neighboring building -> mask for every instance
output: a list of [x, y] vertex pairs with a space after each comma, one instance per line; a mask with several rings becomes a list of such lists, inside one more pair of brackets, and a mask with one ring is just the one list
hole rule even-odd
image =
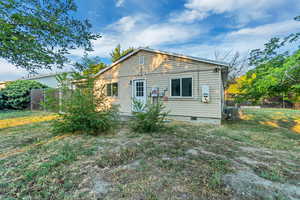
[[[58, 84], [59, 84], [56, 78], [56, 76], [60, 74], [64, 73], [66, 72], [61, 72], [63, 73], [52, 73], [48, 74], [36, 75], [30, 77], [24, 78], [21, 79], [24, 80], [34, 80], [43, 84], [49, 87], [54, 88], [58, 88]], [[67, 73], [69, 73], [68, 71]]]
[[146, 103], [146, 101], [159, 98], [163, 101], [167, 111], [170, 111], [169, 115], [172, 119], [187, 121], [204, 122], [216, 124], [220, 124], [221, 122], [224, 100], [224, 81], [227, 77], [227, 64], [223, 62], [193, 57], [145, 48], [140, 48], [121, 58], [110, 66], [100, 71], [96, 76], [96, 87], [106, 85], [106, 93], [109, 98], [109, 103], [119, 104], [121, 114], [125, 116], [131, 116], [133, 109], [133, 99]]

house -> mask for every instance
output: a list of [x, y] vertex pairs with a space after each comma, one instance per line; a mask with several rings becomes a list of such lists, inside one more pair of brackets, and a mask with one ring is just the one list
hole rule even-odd
[[133, 103], [133, 99], [143, 102], [161, 100], [169, 113], [169, 117], [176, 120], [220, 124], [221, 122], [224, 100], [224, 82], [227, 76], [227, 72], [228, 64], [223, 62], [171, 53], [163, 51], [146, 48], [139, 48], [116, 61], [110, 66], [100, 71], [96, 75], [95, 87], [101, 87], [105, 86], [105, 91], [110, 103], [120, 105], [120, 109], [121, 115], [127, 116], [131, 116], [134, 110]]
[[59, 87], [59, 83], [56, 78], [57, 75], [65, 73], [71, 73], [69, 72], [62, 72], [60, 73], [55, 73], [43, 74], [35, 75], [27, 77], [22, 78], [22, 80], [33, 80], [52, 88], [57, 88]]

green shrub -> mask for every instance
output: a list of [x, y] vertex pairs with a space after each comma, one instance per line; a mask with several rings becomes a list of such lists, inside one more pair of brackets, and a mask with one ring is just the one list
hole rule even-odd
[[103, 92], [103, 88], [93, 88], [93, 80], [89, 80], [85, 87], [78, 87], [74, 90], [70, 90], [67, 88], [62, 88], [62, 96], [63, 96], [61, 104], [63, 108], [62, 112], [59, 113], [58, 119], [54, 121], [52, 125], [54, 133], [67, 133], [72, 132], [85, 133], [94, 135], [110, 131], [117, 125], [119, 120], [118, 109], [116, 106], [112, 106], [106, 105], [106, 98]]
[[1, 89], [0, 91], [0, 110], [2, 110], [6, 108], [6, 104], [5, 97]]
[[36, 81], [30, 80], [18, 80], [8, 83], [7, 86], [3, 89], [1, 91], [5, 100], [5, 107], [9, 109], [24, 109], [29, 107], [30, 101], [30, 91], [33, 89], [39, 89], [48, 87]]
[[164, 122], [168, 114], [169, 113], [164, 111], [165, 108], [162, 102], [154, 103], [148, 102], [144, 106], [144, 104], [138, 101], [134, 100], [133, 102], [134, 110], [138, 112], [133, 112], [134, 118], [130, 125], [133, 131], [140, 132], [153, 132], [158, 131], [164, 128], [165, 126]]
[[59, 90], [55, 88], [49, 88], [44, 91], [44, 95], [45, 95], [44, 100], [45, 101], [41, 102], [42, 107], [43, 105], [44, 110], [51, 112], [59, 112], [60, 108], [59, 97]]

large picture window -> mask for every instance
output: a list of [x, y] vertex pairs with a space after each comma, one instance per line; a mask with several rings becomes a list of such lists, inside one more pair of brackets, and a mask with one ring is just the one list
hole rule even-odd
[[192, 78], [188, 77], [190, 78], [179, 78], [171, 79], [171, 96], [174, 97], [192, 97]]
[[106, 84], [107, 96], [118, 96], [118, 83], [108, 83], [110, 84]]

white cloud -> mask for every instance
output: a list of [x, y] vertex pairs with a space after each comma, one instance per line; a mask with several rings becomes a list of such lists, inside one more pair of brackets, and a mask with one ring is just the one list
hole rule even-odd
[[[94, 51], [90, 55], [104, 57], [109, 57], [109, 54], [117, 44], [121, 44], [123, 48], [131, 47], [150, 46], [150, 47], [164, 50], [168, 50], [189, 55], [212, 58], [215, 50], [222, 52], [233, 51], [237, 51], [244, 54], [255, 48], [262, 48], [265, 43], [272, 37], [277, 36], [284, 36], [290, 33], [295, 32], [300, 30], [300, 23], [294, 20], [290, 20], [267, 24], [249, 28], [241, 28], [236, 31], [230, 32], [226, 34], [220, 34], [212, 38], [206, 37], [206, 39], [200, 42], [197, 41], [192, 43], [197, 38], [201, 38], [201, 35], [204, 35], [210, 30], [206, 27], [202, 27], [198, 25], [190, 25], [178, 23], [166, 23], [150, 24], [146, 22], [150, 19], [146, 16], [141, 17], [135, 16], [127, 16], [108, 26], [105, 33], [103, 33], [103, 37], [94, 42]], [[82, 52], [78, 51], [73, 54], [81, 56]], [[129, 25], [124, 25], [125, 20], [129, 22]]]
[[265, 43], [269, 41], [270, 38], [275, 36], [282, 37], [294, 32], [299, 32], [300, 28], [300, 23], [292, 20], [287, 20], [289, 21], [285, 21], [274, 23], [258, 26], [251, 28], [245, 28], [225, 34], [219, 36], [209, 43], [204, 43], [188, 45], [184, 45], [180, 46], [175, 49], [170, 48], [168, 50], [180, 53], [196, 56], [214, 59], [214, 52], [218, 51], [221, 53], [225, 53], [230, 51], [235, 52], [239, 52], [243, 55], [247, 54], [250, 50], [258, 48], [262, 48]]
[[123, 4], [125, 3], [125, 0], [116, 0], [116, 7], [120, 7], [124, 5]]
[[252, 28], [247, 28], [241, 29], [237, 31], [233, 32], [228, 35], [231, 37], [239, 37], [243, 36], [250, 37], [261, 37], [268, 38], [272, 36], [286, 34], [299, 30], [300, 30], [300, 24], [298, 21], [292, 20], [288, 20], [286, 21], [285, 21], [274, 23], [263, 25]]
[[199, 12], [198, 10], [192, 9], [190, 10], [184, 10], [183, 12], [179, 13], [172, 13], [171, 16], [170, 21], [173, 22], [180, 22], [178, 23], [186, 22], [190, 23], [196, 21], [196, 20], [200, 20], [206, 18], [208, 15], [208, 13], [204, 12]]
[[126, 17], [122, 17], [121, 19], [114, 23], [108, 26], [106, 29], [111, 30], [113, 30], [121, 32], [125, 31], [129, 31], [136, 25], [137, 21], [137, 17], [129, 16], [124, 16]]
[[191, 39], [200, 34], [201, 32], [202, 31], [197, 28], [199, 27], [191, 26], [178, 25], [168, 24], [157, 24], [150, 26], [141, 31], [137, 32], [135, 39], [137, 43], [143, 46], [149, 46], [164, 45], [169, 43], [178, 44], [184, 42], [189, 39]]
[[[3, 81], [7, 81], [16, 80], [27, 76], [28, 75], [28, 71], [24, 70], [26, 69], [19, 68], [16, 66], [7, 62], [6, 60], [2, 59], [0, 59], [0, 82]], [[37, 73], [44, 74], [46, 74], [56, 72], [70, 71], [70, 66], [66, 66], [65, 68], [61, 69], [55, 68], [54, 66], [53, 70], [45, 70], [47, 69], [41, 70], [37, 70]]]
[[[105, 57], [109, 57], [109, 53], [115, 48], [117, 44], [121, 44], [122, 48], [148, 46], [155, 48], [158, 48], [165, 45], [172, 44], [179, 44], [185, 42], [194, 38], [204, 32], [209, 30], [207, 28], [203, 29], [201, 26], [187, 25], [178, 24], [170, 23], [155, 23], [153, 24], [149, 23], [150, 16], [142, 15], [136, 15], [134, 16], [129, 16], [123, 17], [116, 22], [109, 25], [105, 28], [105, 32], [103, 33], [101, 38], [93, 42], [94, 50], [90, 55], [97, 56]], [[76, 50], [71, 53], [80, 56], [84, 53], [80, 50]]]
[[[213, 14], [221, 14], [225, 13], [231, 16], [235, 16], [240, 23], [245, 23], [251, 20], [256, 19], [265, 18], [269, 16], [268, 11], [280, 6], [287, 3], [285, 0], [255, 0], [257, 1], [249, 0], [191, 0], [187, 0], [187, 3], [183, 6], [185, 6], [185, 10], [179, 13], [175, 13], [171, 14], [170, 20], [174, 22], [186, 22], [190, 23], [207, 17]], [[293, 2], [289, 2], [289, 4], [293, 4]], [[290, 0], [293, 1], [296, 3], [296, 0]]]
[[0, 81], [14, 80], [15, 79], [20, 78], [25, 75], [26, 75], [26, 71], [22, 69], [18, 68], [15, 66], [2, 59], [0, 59]]
[[[135, 14], [137, 15], [126, 16], [107, 26], [103, 29], [102, 38], [93, 42], [94, 50], [90, 55], [104, 57], [108, 58], [110, 53], [117, 44], [121, 44], [123, 48], [133, 47], [148, 46], [154, 48], [196, 56], [207, 58], [214, 58], [214, 51], [224, 52], [231, 51], [238, 51], [243, 54], [252, 49], [261, 48], [272, 36], [283, 36], [300, 30], [300, 23], [292, 20], [289, 20], [252, 27], [242, 28], [232, 32], [211, 37], [207, 34], [211, 29], [198, 24], [190, 24], [182, 23], [176, 20], [164, 22], [154, 22], [153, 16], [149, 16], [144, 14]], [[186, 9], [181, 14], [187, 16], [189, 13], [188, 21], [193, 21], [200, 18], [204, 18], [212, 13], [231, 12], [236, 11], [237, 13], [241, 12], [242, 5], [246, 5], [249, 0], [242, 1], [240, 0], [228, 0], [228, 5], [222, 1], [210, 0], [189, 0], [190, 5], [186, 4]], [[21, 70], [0, 59], [0, 80], [13, 80], [21, 77], [27, 74], [26, 70]], [[71, 55], [78, 56], [83, 56], [83, 51], [79, 49], [71, 51]], [[262, 0], [257, 3], [256, 7], [261, 7], [267, 0]], [[256, 10], [252, 7], [247, 4], [251, 10]], [[214, 24], [210, 24], [212, 29]], [[234, 1], [237, 5], [233, 4]], [[246, 17], [248, 10], [245, 14]]]

